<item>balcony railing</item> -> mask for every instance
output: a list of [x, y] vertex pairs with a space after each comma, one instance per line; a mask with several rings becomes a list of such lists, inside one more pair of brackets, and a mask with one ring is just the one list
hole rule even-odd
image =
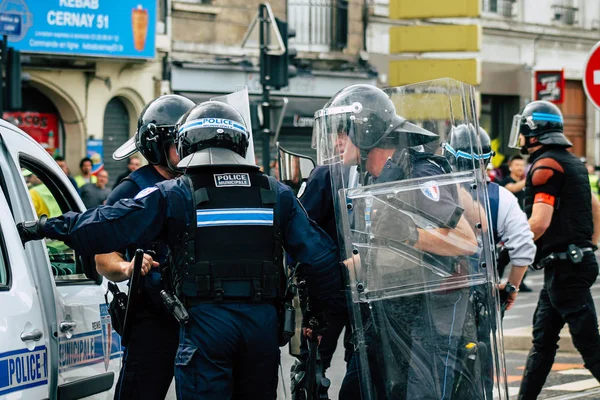
[[300, 51], [323, 52], [342, 49], [346, 46], [348, 33], [347, 29], [348, 25], [348, 0], [293, 0], [288, 3], [288, 18], [289, 26], [295, 29], [296, 35], [294, 42], [294, 46]]
[[554, 17], [553, 20], [562, 23], [566, 25], [573, 25], [577, 24], [577, 16], [578, 8], [574, 7], [570, 5], [560, 4], [553, 4], [552, 7]]
[[516, 0], [483, 0], [482, 6], [483, 12], [495, 13], [508, 18], [511, 18], [515, 16], [513, 6]]

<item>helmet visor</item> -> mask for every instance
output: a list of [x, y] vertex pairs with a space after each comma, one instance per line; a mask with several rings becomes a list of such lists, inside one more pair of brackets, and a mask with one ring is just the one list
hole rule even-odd
[[519, 114], [514, 115], [509, 138], [508, 147], [515, 149], [520, 149], [519, 137], [520, 133], [520, 127], [523, 116]]
[[122, 145], [118, 149], [114, 151], [112, 156], [114, 160], [118, 161], [123, 160], [129, 157], [138, 151], [135, 141], [135, 136], [133, 136]]
[[319, 110], [315, 113], [315, 120], [313, 128], [313, 146], [317, 151], [317, 160], [318, 164], [331, 164], [344, 160], [344, 164], [350, 165], [354, 165], [359, 162], [353, 154], [348, 153], [349, 147], [348, 143], [351, 143], [350, 136], [355, 134], [356, 129], [356, 125], [361, 123], [360, 119], [355, 117], [362, 109], [361, 103], [355, 103], [349, 106], [332, 107]]

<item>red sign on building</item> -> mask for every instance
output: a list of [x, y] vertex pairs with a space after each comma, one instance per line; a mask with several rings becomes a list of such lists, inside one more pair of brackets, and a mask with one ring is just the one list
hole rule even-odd
[[565, 86], [564, 70], [557, 71], [535, 71], [535, 100], [544, 100], [559, 104], [563, 103]]
[[28, 134], [44, 147], [51, 155], [55, 154], [56, 149], [60, 149], [61, 145], [60, 140], [58, 118], [57, 114], [32, 112], [4, 112], [3, 118], [14, 123], [21, 129]]

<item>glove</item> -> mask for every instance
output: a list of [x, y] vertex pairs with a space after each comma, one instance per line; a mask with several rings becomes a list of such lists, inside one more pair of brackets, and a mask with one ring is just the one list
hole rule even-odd
[[406, 214], [397, 210], [392, 207], [385, 205], [385, 206], [375, 211], [375, 218], [373, 218], [372, 227], [372, 231], [376, 237], [383, 239], [401, 242], [406, 242], [407, 240], [411, 246], [418, 240], [418, 233], [414, 220]]
[[45, 238], [45, 233], [44, 235], [43, 229], [47, 220], [47, 215], [41, 215], [38, 221], [27, 221], [17, 224], [17, 229], [24, 246], [28, 241], [35, 240], [39, 240]]

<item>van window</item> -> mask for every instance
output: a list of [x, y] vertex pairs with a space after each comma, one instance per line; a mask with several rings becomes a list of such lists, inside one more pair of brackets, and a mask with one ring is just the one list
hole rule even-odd
[[7, 290], [9, 289], [9, 271], [7, 263], [6, 250], [4, 239], [2, 236], [2, 232], [0, 230], [0, 247], [1, 245], [0, 254], [0, 291]]
[[[53, 172], [48, 170], [34, 160], [24, 158], [20, 159], [21, 172], [24, 176], [35, 211], [38, 217], [45, 214], [49, 217], [59, 216], [68, 211], [73, 210], [78, 211], [77, 206], [72, 196]], [[92, 280], [97, 281], [97, 276], [94, 271], [87, 271], [83, 264], [78, 258], [73, 249], [67, 246], [64, 242], [46, 238], [45, 242], [53, 274], [57, 284]]]

